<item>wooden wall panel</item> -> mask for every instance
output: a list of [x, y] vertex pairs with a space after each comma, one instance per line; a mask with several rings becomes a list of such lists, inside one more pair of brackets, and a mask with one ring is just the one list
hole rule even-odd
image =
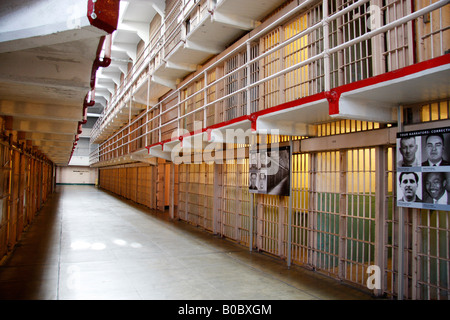
[[10, 254], [20, 239], [22, 234], [25, 229], [32, 221], [37, 213], [42, 207], [52, 190], [53, 180], [53, 164], [46, 161], [21, 145], [15, 142], [15, 135], [10, 135], [9, 139], [0, 140], [0, 262]]
[[[104, 189], [152, 209], [157, 209], [157, 198], [161, 201], [159, 208], [163, 211], [165, 206], [163, 202], [166, 197], [163, 193], [161, 193], [158, 197], [156, 192], [158, 183], [156, 179], [158, 171], [157, 167], [149, 165], [133, 165], [135, 166], [109, 168], [101, 169], [100, 170], [99, 186]], [[161, 181], [165, 181], [164, 175], [164, 171], [161, 171], [159, 177]], [[166, 187], [159, 183], [162, 192], [166, 192]], [[160, 170], [164, 170], [166, 168], [162, 164]]]

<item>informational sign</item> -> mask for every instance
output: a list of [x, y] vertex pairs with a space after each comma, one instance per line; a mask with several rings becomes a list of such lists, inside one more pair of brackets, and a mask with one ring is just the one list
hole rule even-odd
[[290, 148], [287, 146], [275, 149], [271, 149], [255, 151], [250, 151], [249, 156], [250, 157], [249, 164], [249, 192], [254, 193], [290, 196]]
[[397, 133], [397, 206], [406, 207], [439, 210], [450, 210], [450, 127], [423, 130]]

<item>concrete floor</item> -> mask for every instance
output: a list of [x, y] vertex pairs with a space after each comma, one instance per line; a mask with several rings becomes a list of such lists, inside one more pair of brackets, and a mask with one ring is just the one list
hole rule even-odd
[[250, 253], [248, 249], [180, 221], [170, 221], [161, 213], [154, 212], [91, 186], [58, 186], [56, 193], [52, 195], [31, 226], [27, 229], [13, 254], [0, 267], [0, 299], [36, 299], [40, 300], [109, 299], [168, 299], [172, 300], [247, 299], [300, 300], [371, 299], [369, 295], [316, 273], [297, 267], [288, 269], [283, 261], [256, 252]]

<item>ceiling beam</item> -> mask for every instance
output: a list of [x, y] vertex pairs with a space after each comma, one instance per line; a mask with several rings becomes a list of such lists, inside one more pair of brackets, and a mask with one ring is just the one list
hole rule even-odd
[[79, 106], [67, 106], [52, 104], [35, 103], [31, 102], [20, 101], [0, 100], [0, 115], [26, 118], [33, 119], [47, 119], [67, 121], [82, 121], [82, 116], [81, 111]]

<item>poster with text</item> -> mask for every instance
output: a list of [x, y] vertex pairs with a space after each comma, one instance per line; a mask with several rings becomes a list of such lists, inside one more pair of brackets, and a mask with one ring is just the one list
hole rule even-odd
[[419, 208], [437, 210], [450, 210], [450, 127], [421, 130], [397, 133], [397, 205], [404, 207]]
[[249, 158], [249, 192], [254, 193], [289, 196], [290, 194], [290, 151], [289, 147], [279, 147], [281, 148], [255, 151], [250, 151]]

